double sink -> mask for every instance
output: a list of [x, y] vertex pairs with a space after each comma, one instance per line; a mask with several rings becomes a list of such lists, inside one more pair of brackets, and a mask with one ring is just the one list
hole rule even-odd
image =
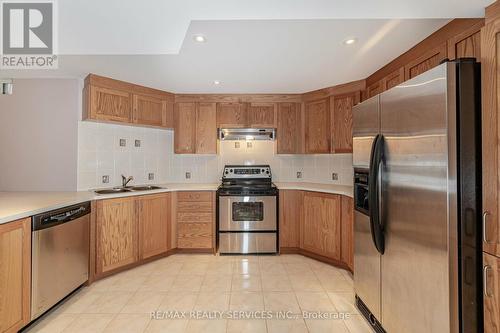
[[144, 186], [133, 186], [117, 187], [109, 189], [95, 190], [94, 192], [97, 194], [102, 194], [100, 195], [109, 194], [113, 194], [129, 192], [144, 191], [163, 189], [163, 187], [152, 185], [148, 185]]

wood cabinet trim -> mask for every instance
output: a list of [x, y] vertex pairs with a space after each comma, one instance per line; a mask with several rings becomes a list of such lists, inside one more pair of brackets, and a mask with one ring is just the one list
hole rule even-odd
[[426, 62], [430, 61], [430, 59], [436, 58], [435, 64], [431, 64], [429, 68], [425, 68], [422, 72], [430, 69], [439, 64], [442, 60], [446, 59], [447, 55], [447, 43], [443, 41], [443, 43], [434, 48], [428, 50], [418, 57], [409, 62], [405, 66], [405, 80], [408, 80], [421, 73], [420, 71], [415, 75], [412, 74], [412, 69], [416, 68], [421, 65], [422, 65]]

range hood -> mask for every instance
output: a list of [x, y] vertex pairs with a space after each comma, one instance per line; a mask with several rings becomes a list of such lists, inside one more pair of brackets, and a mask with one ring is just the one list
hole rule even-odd
[[223, 128], [219, 130], [219, 139], [222, 140], [234, 140], [232, 141], [239, 140], [275, 140], [275, 128], [265, 128], [261, 129], [249, 128]]

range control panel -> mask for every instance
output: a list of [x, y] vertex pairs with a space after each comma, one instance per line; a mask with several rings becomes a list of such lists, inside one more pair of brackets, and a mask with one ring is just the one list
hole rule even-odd
[[255, 165], [251, 166], [231, 165], [225, 165], [223, 173], [223, 179], [233, 179], [238, 178], [242, 179], [263, 178], [267, 178], [271, 179], [271, 169], [269, 165]]

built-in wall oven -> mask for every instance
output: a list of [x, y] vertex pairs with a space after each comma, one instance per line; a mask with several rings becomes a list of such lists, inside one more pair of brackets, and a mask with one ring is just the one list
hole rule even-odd
[[276, 187], [272, 184], [270, 167], [266, 165], [252, 166], [243, 166], [229, 165], [224, 168], [223, 181], [217, 192], [218, 236], [218, 248], [220, 254], [251, 254], [276, 253], [278, 249], [278, 192]]

